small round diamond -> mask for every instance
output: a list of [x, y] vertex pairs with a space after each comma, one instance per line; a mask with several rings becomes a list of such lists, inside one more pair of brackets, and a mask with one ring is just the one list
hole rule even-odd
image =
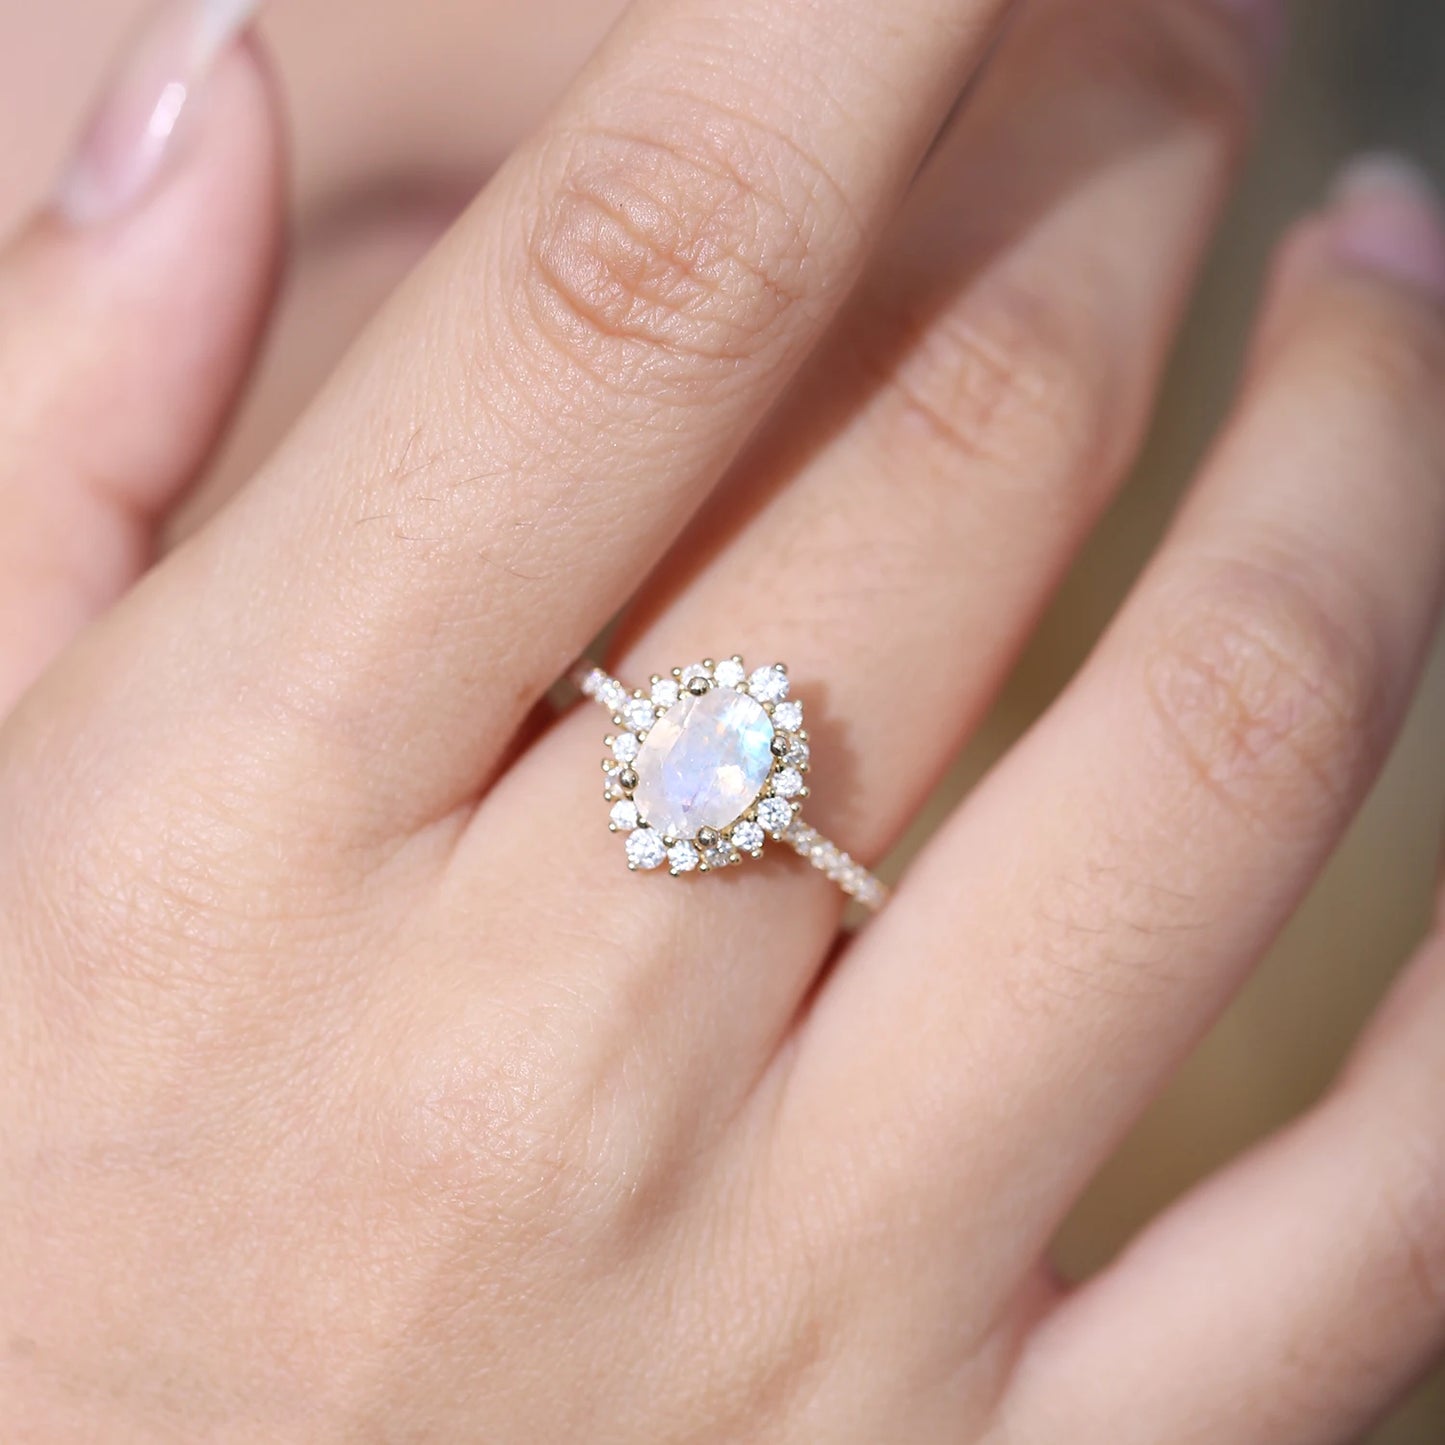
[[628, 799], [624, 799], [617, 802], [613, 807], [610, 814], [613, 825], [620, 831], [630, 831], [638, 827], [639, 819], [638, 811], [635, 803]]
[[795, 768], [800, 768], [810, 761], [810, 748], [808, 743], [798, 738], [794, 738], [789, 741], [787, 750], [784, 756], [787, 764]]
[[724, 839], [704, 849], [702, 857], [710, 869], [716, 870], [728, 867], [734, 860], [734, 854], [730, 845]]
[[783, 732], [796, 732], [802, 725], [802, 704], [796, 701], [783, 701], [775, 707], [772, 715], [775, 727]]
[[626, 703], [628, 694], [624, 686], [615, 679], [605, 678], [598, 685], [596, 696], [598, 701], [604, 705], [610, 713], [616, 715]]
[[803, 790], [804, 784], [801, 773], [796, 768], [788, 767], [778, 771], [774, 776], [772, 782], [773, 793], [786, 799], [795, 797]]
[[626, 842], [626, 854], [628, 862], [634, 868], [648, 870], [659, 868], [668, 859], [668, 851], [660, 835], [654, 829], [640, 828], [629, 835]]
[[748, 688], [752, 695], [762, 703], [778, 703], [787, 697], [789, 686], [789, 679], [781, 667], [775, 665], [757, 669], [751, 675], [748, 681]]
[[719, 686], [735, 688], [741, 686], [747, 675], [743, 665], [735, 659], [730, 658], [719, 662], [714, 669], [713, 676]]
[[661, 709], [669, 707], [676, 703], [680, 694], [679, 682], [671, 678], [662, 678], [651, 686], [651, 701], [656, 708]]
[[748, 820], [738, 824], [732, 829], [731, 838], [734, 845], [743, 852], [753, 852], [762, 847], [765, 839], [765, 831], [758, 823]]
[[758, 807], [758, 823], [768, 832], [779, 833], [791, 823], [793, 814], [790, 804], [781, 797], [770, 797], [763, 800]]
[[635, 760], [640, 749], [640, 741], [637, 736], [631, 733], [622, 733], [615, 738], [612, 745], [612, 752], [614, 757], [619, 763], [628, 764]]
[[707, 667], [700, 663], [686, 666], [681, 670], [681, 682], [684, 686], [697, 679], [708, 679], [711, 675]]
[[655, 710], [652, 702], [646, 699], [631, 699], [624, 708], [624, 716], [630, 727], [640, 732], [647, 731], [655, 722]]
[[684, 841], [676, 844], [668, 850], [667, 857], [670, 869], [679, 874], [693, 871], [698, 867], [701, 860], [697, 851], [691, 843]]

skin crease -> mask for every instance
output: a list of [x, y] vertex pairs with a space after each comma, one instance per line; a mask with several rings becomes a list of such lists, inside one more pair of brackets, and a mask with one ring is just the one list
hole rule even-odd
[[[18, 619], [71, 569], [86, 582], [38, 684], [0, 644], [0, 683], [23, 695], [0, 729], [0, 1421], [20, 1445], [181, 1441], [885, 1445], [1310, 1445], [1353, 1438], [1433, 1354], [1445, 1329], [1445, 1159], [1438, 1130], [1445, 955], [1429, 943], [1335, 1092], [1298, 1127], [1184, 1201], [1093, 1287], [1067, 1296], [1047, 1269], [1048, 1237], [1082, 1185], [1235, 989], [1335, 843], [1394, 735], [1445, 579], [1445, 231], [1418, 193], [1357, 180], [1284, 243], [1237, 412], [1184, 514], [1088, 671], [925, 852], [893, 906], [840, 955], [835, 895], [780, 858], [712, 881], [627, 876], [595, 791], [601, 715], [576, 713], [516, 748], [542, 687], [655, 564], [645, 603], [623, 619], [616, 661], [630, 677], [733, 640], [789, 660], [817, 727], [816, 817], [870, 859], [889, 846], [991, 697], [1053, 584], [1126, 470], [1265, 77], [1247, 21], [1198, 1], [1029, 6], [918, 186], [899, 194], [993, 31], [982, 16], [914, 0], [891, 26], [870, 7], [642, 5], [573, 94], [565, 123], [522, 149], [383, 313], [288, 439], [276, 441], [354, 326], [537, 122], [602, 27], [598, 8], [422, 7], [399, 41], [380, 5], [351, 9], [345, 48], [320, 0], [281, 8], [265, 24], [297, 109], [297, 260], [276, 338], [237, 434], [191, 502], [175, 507], [246, 375], [280, 233], [276, 117], [254, 54], [230, 57], [179, 171], [134, 220], [97, 239], [38, 222], [0, 263], [0, 420], [0, 507], [26, 545], [0, 564], [0, 598]], [[42, 536], [117, 542], [114, 571], [59, 550], [25, 573]], [[109, 611], [148, 549], [151, 529], [180, 546]], [[778, 54], [831, 57], [758, 78], [762, 26]], [[119, 360], [157, 385], [119, 391]]]

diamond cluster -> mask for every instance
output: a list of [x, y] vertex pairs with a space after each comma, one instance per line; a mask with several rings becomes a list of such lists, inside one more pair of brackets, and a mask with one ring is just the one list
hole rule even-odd
[[630, 692], [599, 668], [581, 678], [582, 692], [605, 706], [619, 731], [606, 737], [605, 795], [611, 806], [610, 828], [624, 836], [628, 867], [637, 871], [665, 868], [674, 875], [717, 870], [761, 854], [767, 837], [788, 841], [807, 789], [810, 752], [801, 703], [790, 697], [790, 680], [782, 663], [748, 670], [740, 656], [691, 664], [652, 678], [649, 688]]

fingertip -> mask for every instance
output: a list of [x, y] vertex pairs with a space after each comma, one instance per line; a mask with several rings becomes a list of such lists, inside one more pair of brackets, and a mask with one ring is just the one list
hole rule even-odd
[[1391, 316], [1427, 328], [1434, 324], [1445, 296], [1445, 207], [1427, 172], [1406, 158], [1383, 152], [1358, 156], [1339, 170], [1321, 207], [1299, 219], [1282, 238], [1273, 255], [1252, 351], [1251, 372], [1293, 332], [1295, 323], [1309, 314], [1321, 296], [1339, 293], [1370, 297]]
[[1411, 160], [1395, 154], [1381, 153], [1359, 157], [1344, 168], [1335, 183], [1326, 230], [1331, 256], [1346, 267], [1354, 267], [1391, 282], [1419, 289], [1436, 300], [1445, 300], [1445, 208], [1429, 175]]
[[217, 57], [170, 156], [145, 190], [119, 211], [86, 222], [54, 205], [19, 243], [10, 272], [38, 303], [28, 309], [37, 334], [58, 365], [48, 384], [52, 434], [59, 418], [87, 424], [72, 434], [71, 456], [81, 469], [90, 469], [83, 438], [93, 437], [109, 459], [104, 469], [125, 501], [149, 513], [164, 505], [186, 483], [209, 451], [247, 372], [274, 293], [283, 244], [285, 150], [279, 98], [266, 57], [254, 37], [242, 36]]

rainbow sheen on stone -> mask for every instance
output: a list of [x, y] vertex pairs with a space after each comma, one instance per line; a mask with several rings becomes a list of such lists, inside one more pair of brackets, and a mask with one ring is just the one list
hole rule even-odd
[[632, 793], [642, 819], [661, 834], [681, 839], [694, 839], [702, 828], [724, 830], [741, 817], [759, 797], [771, 774], [774, 728], [764, 708], [752, 697], [729, 689], [715, 688], [700, 696], [685, 695], [653, 724], [633, 765], [639, 781]]

